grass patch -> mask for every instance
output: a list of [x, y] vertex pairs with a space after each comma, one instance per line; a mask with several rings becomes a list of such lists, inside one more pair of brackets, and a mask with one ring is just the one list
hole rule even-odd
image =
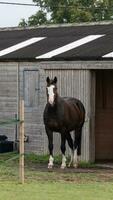
[[[49, 155], [37, 155], [33, 153], [29, 153], [25, 154], [25, 163], [28, 164], [45, 164], [47, 165], [49, 157]], [[0, 154], [0, 165], [4, 164], [6, 165], [8, 164], [9, 166], [10, 162], [12, 164], [13, 162], [18, 164], [19, 158], [19, 154], [16, 152], [12, 152], [10, 153], [6, 153]], [[79, 166], [81, 168], [98, 168], [98, 166], [94, 163], [82, 161]], [[54, 156], [54, 164], [60, 165], [61, 163], [62, 158], [61, 155], [56, 155], [58, 156]], [[70, 157], [67, 157], [67, 163], [69, 163], [70, 159]]]
[[97, 183], [95, 184], [88, 184], [84, 185], [84, 184], [79, 185], [71, 184], [53, 183], [47, 183], [33, 182], [24, 184], [24, 186], [21, 185], [16, 183], [8, 182], [8, 181], [4, 183], [6, 184], [0, 182], [0, 200], [5, 199], [9, 200], [13, 199], [18, 200], [29, 200], [27, 199], [34, 200], [57, 200], [61, 199], [60, 200], [66, 199], [65, 200], [73, 199], [88, 200], [105, 200], [107, 199], [112, 200], [113, 198], [113, 184], [111, 184], [111, 185], [107, 183], [105, 184], [101, 184], [101, 185]]
[[[26, 154], [25, 157], [25, 161], [28, 162], [36, 163], [41, 164], [47, 164], [49, 159], [49, 155], [37, 155], [33, 153], [29, 153], [31, 154]], [[54, 156], [54, 163], [56, 164], [60, 164], [61, 162], [61, 157], [59, 154], [58, 156]]]
[[[47, 164], [48, 162], [49, 156], [47, 155], [37, 155], [33, 153], [29, 153], [31, 154], [26, 154], [25, 157], [25, 161], [28, 162], [36, 163], [43, 164]], [[95, 163], [87, 162], [84, 161], [80, 162], [80, 167], [83, 168], [96, 168], [97, 167]], [[60, 156], [62, 155], [56, 155], [58, 156], [54, 156], [54, 163], [57, 164], [61, 164], [62, 157]], [[70, 157], [67, 157], [67, 164], [70, 160]]]
[[94, 163], [82, 161], [80, 163], [80, 167], [83, 168], [98, 168], [98, 166]]
[[[74, 199], [87, 200], [107, 200], [105, 199], [113, 200], [113, 171], [107, 171], [99, 170], [90, 172], [77, 172], [76, 170], [68, 171], [68, 169], [64, 170], [59, 169], [61, 161], [61, 156], [55, 157], [56, 163], [59, 166], [51, 171], [47, 170], [48, 155], [42, 156], [38, 156], [34, 154], [25, 154], [25, 184], [23, 185], [19, 184], [18, 178], [18, 166], [19, 156], [16, 152], [12, 152], [14, 153], [0, 154], [0, 200], [4, 199], [8, 200], [12, 199], [19, 200], [28, 200], [26, 199], [35, 200], [64, 200]], [[91, 163], [81, 162], [82, 169], [89, 168], [87, 169], [92, 169], [96, 166]]]

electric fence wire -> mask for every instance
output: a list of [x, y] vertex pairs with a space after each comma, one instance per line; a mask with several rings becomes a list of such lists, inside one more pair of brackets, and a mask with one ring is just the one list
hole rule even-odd
[[[102, 6], [104, 7], [98, 6], [88, 6], [82, 7], [84, 6], [79, 6], [75, 4], [75, 5], [70, 6], [72, 5], [57, 5], [59, 6], [54, 5], [51, 7], [58, 8], [71, 8], [75, 7], [79, 9], [90, 10], [95, 10], [93, 9], [98, 10], [113, 10], [113, 7], [111, 6]], [[25, 3], [11, 2], [13, 3], [9, 2], [5, 2], [4, 1], [0, 2], [0, 4], [8, 5], [17, 6], [27, 6], [36, 7], [37, 6], [38, 7], [44, 8], [48, 7], [44, 5], [32, 4]]]

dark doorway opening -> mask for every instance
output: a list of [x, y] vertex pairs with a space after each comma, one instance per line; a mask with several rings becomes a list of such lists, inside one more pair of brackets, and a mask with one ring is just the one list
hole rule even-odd
[[96, 160], [110, 161], [113, 160], [113, 70], [97, 70], [96, 75], [96, 106], [95, 125], [95, 156]]

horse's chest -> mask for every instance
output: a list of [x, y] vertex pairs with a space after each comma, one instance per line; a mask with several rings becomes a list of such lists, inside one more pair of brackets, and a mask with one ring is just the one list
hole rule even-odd
[[47, 116], [45, 120], [45, 125], [46, 125], [51, 129], [54, 131], [60, 130], [59, 129], [62, 123], [62, 121], [59, 117], [58, 114], [51, 114]]
[[48, 121], [47, 119], [48, 124], [59, 124], [59, 120], [57, 116], [58, 115], [54, 116], [48, 117]]

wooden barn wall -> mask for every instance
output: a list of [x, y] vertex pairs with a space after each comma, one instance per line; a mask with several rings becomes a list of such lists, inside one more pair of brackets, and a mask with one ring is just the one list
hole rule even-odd
[[28, 152], [33, 152], [38, 154], [42, 154], [45, 153], [45, 145], [44, 143], [45, 131], [43, 123], [43, 113], [45, 102], [45, 95], [42, 88], [42, 83], [44, 86], [44, 73], [41, 72], [40, 65], [39, 65], [35, 63], [21, 63], [19, 64], [20, 78], [20, 97], [24, 99], [25, 103], [25, 136], [26, 134], [29, 138], [29, 142], [27, 143], [25, 143], [25, 151]]
[[[95, 161], [95, 93], [96, 77], [95, 70], [102, 69], [113, 69], [113, 62], [111, 61], [70, 61], [66, 62], [67, 61], [61, 61], [57, 62], [54, 61], [50, 62], [46, 62], [40, 63], [40, 67], [45, 70], [45, 75], [48, 76], [48, 75], [52, 77], [57, 76], [58, 76], [58, 80], [61, 80], [58, 83], [59, 93], [63, 96], [68, 96], [66, 95], [74, 96], [80, 99], [84, 104], [86, 110], [86, 114], [85, 123], [83, 128], [82, 145], [82, 153], [81, 160], [90, 161]], [[59, 136], [55, 135], [54, 144], [55, 142], [55, 152], [59, 153], [58, 149], [59, 149], [60, 144], [60, 140]], [[45, 140], [45, 144], [47, 143]], [[68, 148], [68, 152], [69, 154], [69, 150]], [[46, 136], [45, 139], [46, 141]]]
[[[84, 160], [88, 161], [90, 158], [90, 136], [91, 126], [90, 128], [91, 114], [91, 106], [90, 108], [91, 102], [91, 90], [93, 89], [92, 86], [91, 80], [92, 75], [90, 71], [88, 70], [84, 70], [66, 69], [62, 69], [64, 70], [58, 69], [47, 69], [49, 70], [45, 70], [46, 76], [50, 76], [52, 78], [55, 76], [57, 76], [58, 80], [58, 91], [61, 96], [66, 96], [75, 97], [81, 100], [83, 103], [85, 107], [86, 111], [86, 117], [84, 126], [83, 130], [82, 141], [82, 154], [81, 159]], [[57, 153], [61, 152], [59, 151], [60, 147], [60, 138], [58, 134], [54, 134], [54, 140], [55, 152]], [[70, 151], [67, 145], [67, 152], [69, 153]]]
[[[0, 65], [0, 120], [5, 120], [14, 119], [15, 115], [17, 112], [18, 98], [17, 100], [18, 92], [17, 90], [18, 86], [18, 68], [19, 70], [19, 86], [20, 88], [19, 93], [21, 98], [24, 98], [25, 102], [25, 133], [29, 138], [29, 143], [25, 143], [25, 150], [28, 152], [34, 152], [39, 154], [48, 153], [48, 144], [43, 123], [43, 112], [46, 101], [46, 92], [45, 88], [46, 82], [46, 75], [51, 77], [58, 76], [58, 91], [61, 96], [72, 96], [80, 99], [84, 104], [86, 111], [86, 117], [84, 126], [83, 130], [82, 145], [82, 160], [94, 160], [95, 156], [95, 137], [94, 133], [95, 105], [95, 69], [113, 69], [113, 62], [91, 61], [78, 61], [76, 62], [14, 62], [1, 62]], [[15, 133], [16, 129], [15, 124], [11, 126], [0, 126], [0, 135], [4, 134], [8, 136], [9, 140], [15, 140]], [[60, 153], [60, 140], [58, 134], [56, 134], [54, 139], [55, 143], [55, 153]], [[69, 154], [69, 148], [68, 151]]]
[[[17, 103], [18, 105], [17, 96], [17, 81], [18, 77], [17, 76], [18, 64], [16, 63], [0, 63], [0, 120], [1, 122], [6, 121], [4, 122], [8, 121], [8, 122], [15, 118], [15, 114], [17, 114]], [[8, 140], [13, 141], [15, 140], [16, 129], [16, 125], [12, 124], [8, 125], [8, 124], [4, 125], [0, 125], [0, 135], [4, 135], [8, 136]]]
[[[44, 80], [45, 82], [44, 70], [41, 70], [39, 65], [35, 63], [23, 62], [19, 63], [13, 62], [3, 62], [5, 63], [0, 63], [0, 121], [8, 121], [14, 119], [16, 114], [18, 114], [18, 96], [19, 94], [20, 98], [25, 100], [25, 135], [29, 136], [29, 142], [25, 144], [25, 151], [28, 152], [34, 152], [40, 154], [47, 152], [47, 144], [44, 144], [45, 139], [44, 141], [45, 134], [43, 122], [43, 113], [45, 102], [45, 94], [42, 90], [43, 87], [41, 86], [44, 85], [45, 87]], [[7, 125], [5, 124], [4, 126], [0, 126], [0, 135], [6, 134], [5, 135], [9, 137], [7, 138], [11, 141], [15, 141], [16, 127], [16, 125]]]

